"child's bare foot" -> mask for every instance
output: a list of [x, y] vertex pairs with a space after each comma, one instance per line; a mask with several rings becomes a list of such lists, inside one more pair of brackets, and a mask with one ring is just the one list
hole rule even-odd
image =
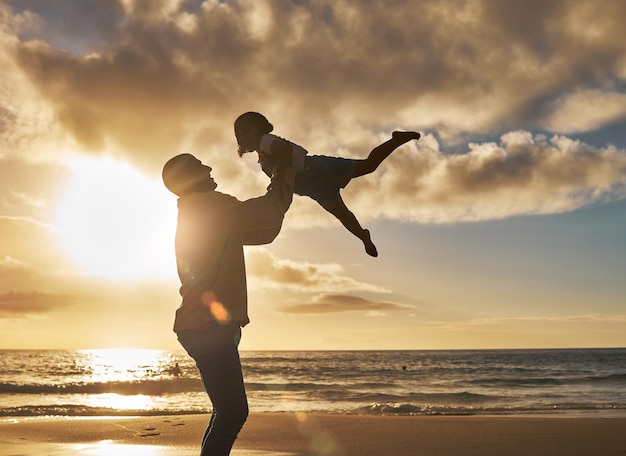
[[412, 140], [418, 140], [421, 136], [420, 134], [416, 132], [406, 131], [394, 131], [392, 134], [392, 138], [399, 141], [404, 144], [405, 143]]
[[378, 253], [375, 245], [372, 243], [369, 230], [363, 230], [363, 237], [361, 238], [364, 244], [365, 248], [367, 254], [373, 257], [377, 257]]

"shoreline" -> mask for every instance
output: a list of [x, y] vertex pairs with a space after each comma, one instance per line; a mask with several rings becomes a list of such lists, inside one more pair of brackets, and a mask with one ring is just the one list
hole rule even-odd
[[[248, 456], [291, 455], [295, 456], [314, 455], [372, 456], [376, 455], [403, 456], [418, 454], [437, 456], [475, 455], [546, 456], [565, 454], [572, 456], [598, 454], [605, 456], [624, 455], [626, 450], [626, 418], [525, 416], [390, 416], [286, 413], [251, 413], [235, 444], [232, 455]], [[0, 454], [31, 456], [42, 454], [60, 456], [65, 454], [159, 456], [199, 454], [199, 444], [211, 414], [136, 417], [3, 417], [0, 421]]]

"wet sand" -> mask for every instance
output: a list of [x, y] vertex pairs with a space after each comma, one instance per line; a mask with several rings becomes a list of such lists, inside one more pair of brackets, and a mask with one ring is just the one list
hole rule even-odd
[[[235, 456], [303, 455], [346, 456], [398, 456], [421, 455], [444, 456], [474, 455], [489, 456], [553, 456], [626, 455], [626, 418], [502, 417], [482, 416], [377, 416], [275, 413], [257, 413], [250, 416], [239, 437], [231, 454]], [[189, 456], [199, 454], [199, 444], [210, 415], [178, 415], [174, 416], [95, 418], [3, 418], [0, 422], [0, 452], [3, 456], [66, 455], [113, 456]]]

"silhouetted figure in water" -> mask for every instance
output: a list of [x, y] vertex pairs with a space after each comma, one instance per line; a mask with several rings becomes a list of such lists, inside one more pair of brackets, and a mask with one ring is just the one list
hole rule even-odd
[[340, 194], [340, 189], [345, 188], [351, 179], [372, 173], [395, 149], [409, 141], [419, 139], [421, 134], [414, 132], [394, 131], [391, 139], [374, 148], [366, 159], [357, 160], [335, 157], [315, 155], [309, 156], [303, 147], [272, 134], [273, 126], [263, 115], [255, 112], [247, 112], [237, 118], [234, 125], [235, 133], [239, 147], [238, 152], [240, 156], [247, 152], [257, 151], [262, 170], [270, 177], [274, 174], [276, 165], [286, 168], [285, 163], [280, 162], [281, 158], [287, 159], [287, 164], [293, 164], [297, 171], [294, 193], [301, 195], [309, 196], [337, 218], [348, 230], [363, 242], [366, 252], [373, 257], [379, 256], [377, 250], [371, 239], [369, 230], [363, 229], [356, 217], [346, 206]]
[[183, 374], [179, 366], [179, 363], [176, 363], [173, 367], [169, 369], [170, 374], [176, 377], [178, 377]]
[[181, 283], [182, 304], [176, 311], [174, 329], [182, 346], [195, 361], [205, 389], [213, 405], [213, 412], [202, 442], [201, 456], [229, 455], [234, 442], [248, 415], [248, 407], [238, 349], [242, 327], [248, 323], [246, 282], [243, 245], [258, 245], [272, 242], [279, 233], [285, 213], [291, 204], [295, 170], [281, 170], [281, 178], [272, 179], [272, 188], [263, 196], [239, 202], [235, 197], [215, 191], [217, 185], [210, 174], [212, 170], [190, 154], [182, 154], [171, 159], [164, 166], [162, 175], [165, 186], [178, 196], [178, 221], [175, 242], [177, 268]]

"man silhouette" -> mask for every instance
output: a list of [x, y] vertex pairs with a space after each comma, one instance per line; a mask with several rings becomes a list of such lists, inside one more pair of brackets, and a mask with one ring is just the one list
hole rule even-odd
[[182, 304], [176, 311], [174, 329], [181, 344], [196, 363], [205, 389], [213, 405], [213, 412], [202, 442], [201, 456], [229, 455], [234, 442], [248, 415], [248, 407], [238, 349], [242, 328], [249, 322], [247, 311], [247, 293], [243, 246], [271, 243], [279, 233], [285, 213], [291, 204], [295, 171], [290, 167], [278, 177], [273, 178], [270, 188], [265, 195], [244, 201], [216, 191], [217, 185], [211, 175], [212, 169], [190, 154], [181, 154], [169, 160], [164, 166], [162, 175], [165, 186], [178, 196], [178, 219], [175, 243], [177, 266], [181, 287]]

